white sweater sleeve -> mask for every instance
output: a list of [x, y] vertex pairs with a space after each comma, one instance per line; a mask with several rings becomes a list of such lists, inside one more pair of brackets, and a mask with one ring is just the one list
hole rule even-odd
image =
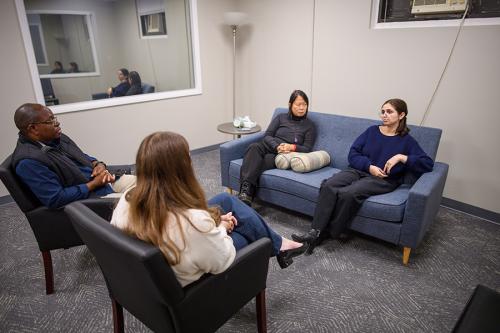
[[191, 210], [193, 224], [202, 231], [190, 230], [189, 235], [191, 247], [189, 254], [189, 260], [199, 268], [202, 272], [216, 274], [225, 271], [231, 264], [234, 260], [236, 252], [232, 239], [228, 236], [225, 228], [221, 226], [215, 227], [214, 221], [206, 211], [196, 210]]

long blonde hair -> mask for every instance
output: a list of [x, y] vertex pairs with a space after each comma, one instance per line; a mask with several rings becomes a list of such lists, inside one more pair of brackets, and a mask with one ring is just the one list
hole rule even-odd
[[175, 243], [169, 235], [169, 226], [175, 224], [181, 235], [184, 244], [185, 238], [179, 217], [182, 216], [192, 223], [186, 214], [187, 209], [199, 209], [208, 211], [218, 226], [220, 222], [220, 211], [216, 208], [209, 208], [203, 191], [195, 176], [190, 157], [188, 143], [181, 135], [171, 132], [155, 132], [144, 139], [139, 147], [136, 158], [136, 169], [137, 183], [136, 187], [129, 191], [126, 198], [130, 205], [130, 220], [125, 231], [143, 240], [158, 246], [168, 261], [172, 265], [179, 263], [181, 250]]

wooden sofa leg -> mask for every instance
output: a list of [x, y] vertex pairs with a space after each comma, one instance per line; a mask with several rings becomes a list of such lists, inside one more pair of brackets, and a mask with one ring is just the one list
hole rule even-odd
[[46, 294], [48, 295], [53, 293], [54, 291], [54, 285], [53, 268], [51, 256], [50, 251], [41, 251], [43, 260], [44, 270], [45, 274]]
[[256, 301], [257, 323], [258, 329], [258, 333], [266, 333], [267, 331], [267, 321], [266, 314], [265, 293], [265, 289], [264, 289], [256, 295]]
[[227, 189], [226, 187], [226, 191], [231, 195], [233, 195], [233, 191], [232, 188], [228, 187]]
[[114, 333], [124, 333], [124, 325], [123, 308], [117, 301], [112, 298], [111, 299], [112, 303], [113, 319]]
[[410, 256], [411, 248], [408, 247], [404, 247], [403, 250], [403, 263], [404, 265], [408, 265], [409, 258]]

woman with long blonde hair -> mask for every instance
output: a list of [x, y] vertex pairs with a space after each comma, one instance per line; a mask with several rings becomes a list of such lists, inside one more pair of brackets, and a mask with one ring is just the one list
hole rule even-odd
[[111, 223], [138, 238], [158, 246], [171, 266], [182, 286], [198, 280], [204, 273], [219, 273], [227, 269], [233, 261], [237, 250], [262, 237], [270, 237], [273, 247], [273, 254], [277, 256], [279, 265], [284, 268], [292, 263], [292, 258], [303, 253], [306, 249], [302, 244], [282, 237], [272, 230], [254, 210], [227, 193], [218, 194], [207, 203], [204, 193], [196, 178], [191, 162], [188, 143], [181, 135], [170, 132], [156, 132], [146, 137], [140, 145], [136, 159], [136, 167], [137, 185], [122, 196], [113, 214]]

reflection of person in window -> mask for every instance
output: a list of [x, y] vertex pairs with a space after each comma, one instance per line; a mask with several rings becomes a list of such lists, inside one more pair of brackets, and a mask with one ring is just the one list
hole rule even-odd
[[117, 73], [120, 84], [113, 88], [113, 87], [108, 88], [107, 93], [110, 97], [116, 97], [125, 96], [130, 87], [128, 80], [129, 71], [124, 68], [120, 68]]
[[81, 72], [79, 70], [78, 64], [75, 62], [71, 62], [69, 63], [70, 67], [70, 70], [69, 68], [68, 73], [77, 73]]
[[130, 85], [130, 87], [126, 94], [126, 96], [141, 94], [142, 94], [142, 85], [140, 75], [135, 71], [131, 71], [128, 77], [128, 81]]
[[59, 61], [55, 61], [54, 64], [54, 69], [49, 73], [52, 74], [58, 74], [65, 73], [62, 63]]

